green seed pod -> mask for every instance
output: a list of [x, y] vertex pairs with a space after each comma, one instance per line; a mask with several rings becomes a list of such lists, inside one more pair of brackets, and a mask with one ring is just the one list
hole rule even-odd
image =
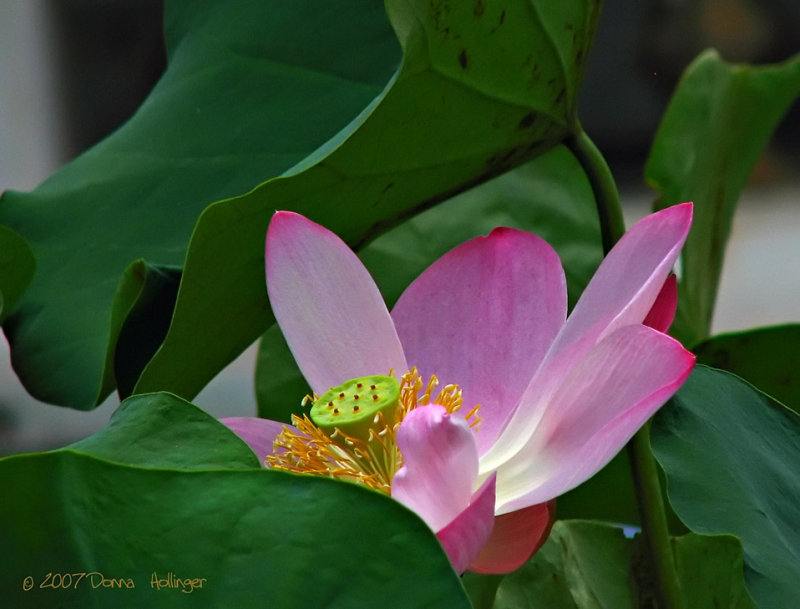
[[399, 402], [400, 386], [397, 380], [389, 376], [374, 375], [349, 380], [339, 386], [331, 388], [314, 403], [310, 412], [310, 417], [314, 424], [330, 436], [336, 427], [346, 435], [368, 441], [370, 429], [376, 426], [375, 418], [380, 411], [385, 422], [392, 421]]

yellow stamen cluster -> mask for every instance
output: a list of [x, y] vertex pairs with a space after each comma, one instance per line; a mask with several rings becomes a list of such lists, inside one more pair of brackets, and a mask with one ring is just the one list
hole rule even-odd
[[[367, 440], [350, 436], [337, 428], [329, 435], [316, 426], [305, 414], [301, 417], [293, 415], [292, 420], [296, 430], [285, 427], [274, 442], [274, 454], [267, 456], [266, 463], [268, 467], [292, 472], [324, 476], [356, 482], [385, 493], [390, 494], [392, 477], [404, 464], [396, 442], [397, 430], [409, 412], [420, 406], [435, 404], [442, 406], [450, 414], [458, 412], [462, 404], [462, 395], [458, 385], [445, 385], [432, 400], [439, 379], [432, 375], [426, 385], [415, 368], [402, 376], [400, 383], [400, 402], [391, 420], [386, 420], [381, 411], [376, 414]], [[465, 417], [473, 429], [477, 430], [480, 420], [477, 414], [479, 406], [474, 406]], [[311, 399], [315, 401], [319, 398], [314, 395]]]

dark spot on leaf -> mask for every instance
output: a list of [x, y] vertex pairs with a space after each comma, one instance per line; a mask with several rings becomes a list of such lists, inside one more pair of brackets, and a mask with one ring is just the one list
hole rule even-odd
[[463, 48], [458, 57], [458, 59], [459, 63], [462, 68], [462, 69], [466, 69], [468, 65], [468, 59], [465, 48], [464, 50]]
[[506, 12], [504, 9], [500, 14], [498, 22], [491, 30], [491, 33], [495, 33], [503, 24], [505, 19]]
[[484, 0], [476, 0], [474, 5], [473, 12], [476, 17], [480, 17], [484, 14], [485, 10], [485, 4]]
[[523, 116], [519, 122], [517, 128], [518, 130], [522, 130], [530, 128], [534, 123], [536, 119], [536, 116], [534, 112], [530, 112]]
[[429, 3], [430, 13], [436, 30], [439, 30], [443, 22], [447, 17], [450, 10], [449, 4], [445, 1], [435, 1], [431, 0]]
[[381, 192], [381, 194], [384, 194], [385, 193], [394, 186], [394, 182], [390, 182], [385, 186]]

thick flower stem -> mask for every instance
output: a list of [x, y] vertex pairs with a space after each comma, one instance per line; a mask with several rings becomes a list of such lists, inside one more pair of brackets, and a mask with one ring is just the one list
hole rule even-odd
[[[655, 588], [659, 609], [683, 609], [683, 603], [669, 537], [664, 500], [661, 491], [657, 467], [650, 447], [649, 422], [636, 433], [627, 446], [629, 459], [646, 548], [652, 562]], [[618, 191], [610, 170], [603, 156], [585, 132], [579, 126], [575, 132], [565, 143], [583, 168], [591, 184], [599, 216], [604, 253], [607, 254], [616, 242], [626, 232]]]
[[625, 226], [617, 187], [610, 170], [602, 154], [584, 131], [578, 127], [578, 132], [574, 134], [567, 140], [566, 145], [580, 163], [590, 182], [595, 198], [600, 224], [603, 249], [606, 255], [617, 241], [621, 238], [625, 231]]
[[679, 609], [683, 607], [670, 539], [657, 467], [653, 457], [649, 439], [650, 425], [649, 420], [634, 436], [628, 444], [627, 448], [642, 526], [644, 541], [654, 566], [656, 575], [656, 592], [659, 608]]

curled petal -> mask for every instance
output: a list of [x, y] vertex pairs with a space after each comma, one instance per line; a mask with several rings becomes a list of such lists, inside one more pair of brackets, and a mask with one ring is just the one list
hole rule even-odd
[[555, 516], [555, 500], [535, 505], [495, 517], [491, 536], [478, 555], [469, 565], [469, 570], [479, 573], [488, 574], [510, 573], [520, 567], [543, 545], [549, 535]]
[[677, 300], [678, 296], [677, 285], [677, 280], [675, 274], [671, 273], [667, 278], [652, 307], [643, 322], [644, 325], [651, 327], [659, 331], [666, 333], [672, 324], [677, 310]]
[[300, 368], [313, 390], [320, 394], [348, 379], [375, 374], [388, 374], [392, 368], [399, 374], [407, 369], [403, 351], [387, 309], [375, 284], [365, 268], [348, 246], [332, 232], [296, 213], [283, 211], [274, 214], [268, 230], [265, 249], [267, 288], [275, 317]]
[[267, 455], [273, 454], [273, 446], [275, 438], [280, 434], [283, 429], [290, 426], [286, 424], [266, 419], [254, 417], [227, 417], [219, 420], [245, 441], [256, 454], [263, 466]]
[[695, 359], [679, 342], [664, 334], [642, 325], [621, 328], [603, 340], [572, 369], [554, 395], [528, 444], [504, 464], [498, 473], [497, 513], [505, 513], [553, 498], [580, 484], [602, 468], [646, 421], [683, 383], [693, 368]]
[[477, 481], [478, 455], [474, 433], [462, 417], [448, 414], [443, 407], [436, 405], [417, 407], [407, 415], [397, 432], [397, 444], [403, 457], [404, 465], [394, 476], [391, 486], [391, 493], [393, 497], [420, 515], [434, 531], [438, 531], [447, 525], [470, 504], [473, 490]]
[[455, 570], [460, 573], [464, 572], [479, 553], [491, 536], [495, 519], [494, 512], [496, 475], [492, 474], [473, 496], [468, 507], [446, 526], [437, 532], [437, 536], [451, 561]]
[[567, 302], [565, 277], [557, 254], [544, 240], [527, 232], [506, 228], [497, 228], [487, 236], [473, 239], [451, 250], [432, 265], [407, 288], [391, 312], [409, 362], [418, 367], [423, 375], [435, 374], [444, 381], [458, 383], [463, 392], [467, 409], [480, 403], [482, 422], [477, 439], [480, 453], [484, 452], [492, 445], [508, 419], [527, 384], [565, 320]]
[[642, 323], [653, 305], [685, 242], [691, 223], [693, 208], [692, 203], [683, 203], [647, 216], [632, 226], [606, 256], [576, 305], [554, 347], [559, 350], [573, 343], [588, 343], [587, 347], [580, 350], [584, 352], [604, 336], [625, 325]]
[[481, 471], [493, 471], [528, 443], [547, 407], [553, 400], [553, 394], [563, 383], [564, 378], [583, 357], [601, 340], [619, 328], [635, 324], [641, 324], [651, 309], [684, 243], [690, 228], [693, 208], [691, 203], [683, 203], [650, 215], [639, 221], [621, 238], [601, 264], [548, 352], [542, 364], [533, 376], [507, 425], [492, 448], [482, 456]]

